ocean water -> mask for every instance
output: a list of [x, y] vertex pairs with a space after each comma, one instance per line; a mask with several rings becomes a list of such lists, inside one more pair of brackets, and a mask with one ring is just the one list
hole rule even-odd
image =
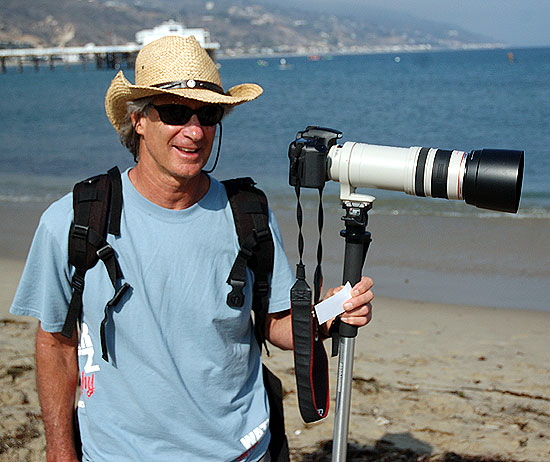
[[[265, 93], [257, 100], [237, 108], [224, 120], [221, 158], [215, 174], [219, 178], [253, 176], [278, 207], [293, 207], [293, 190], [288, 184], [288, 146], [299, 131], [312, 124], [343, 131], [342, 140], [393, 146], [425, 146], [468, 151], [483, 148], [525, 150], [525, 174], [519, 217], [550, 217], [550, 48], [533, 49], [408, 53], [324, 57], [316, 62], [303, 57], [287, 57], [287, 66], [282, 70], [278, 58], [265, 58], [260, 64], [256, 58], [219, 60], [225, 88], [244, 82], [256, 82], [264, 87]], [[76, 180], [104, 171], [116, 164], [123, 168], [132, 165], [132, 157], [120, 144], [104, 113], [103, 97], [115, 70], [60, 66], [51, 71], [45, 64], [37, 73], [30, 66], [20, 73], [15, 67], [0, 75], [0, 201], [15, 202], [50, 201], [66, 193]], [[458, 201], [412, 197], [400, 192], [364, 191], [376, 196], [374, 213], [493, 216], [496, 212], [483, 211]], [[326, 202], [338, 202], [339, 184], [330, 181], [326, 187]], [[124, 69], [125, 74], [133, 82], [133, 70]], [[305, 201], [316, 199], [307, 191]], [[508, 59], [508, 52], [514, 52], [514, 61]]]

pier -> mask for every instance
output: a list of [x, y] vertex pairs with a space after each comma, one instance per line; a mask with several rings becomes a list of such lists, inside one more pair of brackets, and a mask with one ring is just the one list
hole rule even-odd
[[5, 73], [8, 65], [16, 65], [21, 73], [25, 64], [31, 64], [35, 70], [39, 69], [41, 63], [46, 63], [51, 70], [55, 67], [55, 63], [61, 61], [66, 65], [78, 63], [85, 67], [90, 62], [95, 62], [96, 68], [107, 68], [114, 69], [132, 65], [138, 52], [143, 46], [135, 43], [123, 45], [98, 46], [92, 45], [81, 47], [26, 48], [16, 49], [0, 49], [0, 63], [2, 73]]
[[184, 37], [193, 35], [206, 50], [214, 60], [215, 52], [219, 47], [219, 43], [210, 41], [210, 36], [207, 30], [200, 28], [186, 28], [183, 24], [173, 21], [168, 21], [151, 29], [136, 32], [136, 41], [122, 45], [110, 45], [98, 46], [94, 44], [78, 47], [23, 48], [7, 49], [0, 49], [0, 64], [2, 73], [6, 73], [8, 65], [15, 65], [21, 73], [25, 65], [31, 64], [37, 72], [41, 63], [47, 63], [48, 67], [53, 70], [56, 62], [61, 61], [66, 66], [77, 63], [84, 67], [90, 62], [95, 62], [97, 68], [118, 69], [124, 67], [133, 67], [138, 52], [146, 44], [155, 39], [168, 35], [175, 35]]

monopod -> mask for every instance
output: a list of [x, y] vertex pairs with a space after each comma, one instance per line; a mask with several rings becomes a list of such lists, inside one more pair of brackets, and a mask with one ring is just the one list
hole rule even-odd
[[[332, 454], [332, 461], [346, 461], [351, 399], [353, 365], [357, 328], [340, 321], [338, 330], [339, 338], [339, 351], [338, 372]], [[345, 247], [343, 277], [343, 284], [349, 281], [352, 286], [361, 280], [362, 269], [371, 239], [371, 234], [365, 230], [368, 222], [368, 211], [373, 207], [370, 197], [364, 201], [343, 201], [343, 207], [346, 212], [343, 218], [346, 228], [341, 232], [341, 236], [345, 238]]]
[[[337, 144], [342, 135], [341, 131], [309, 125], [304, 131], [300, 131], [290, 145], [288, 154], [290, 162], [289, 181], [292, 186], [322, 190], [325, 183], [330, 180], [340, 182], [340, 200], [345, 212], [344, 218], [345, 228], [340, 234], [345, 240], [343, 283], [356, 284], [361, 278], [363, 266], [371, 239], [370, 233], [366, 231], [368, 220], [368, 213], [372, 208], [375, 197], [356, 193], [356, 188], [369, 188], [399, 191], [418, 196], [460, 200], [480, 208], [503, 212], [516, 213], [519, 207], [523, 177], [524, 151], [496, 149], [474, 150], [470, 152], [420, 147], [407, 148], [372, 145], [364, 143], [348, 142], [342, 145]], [[338, 347], [339, 351], [332, 462], [342, 462], [346, 460], [347, 451], [355, 343], [357, 328], [339, 321], [337, 325]]]

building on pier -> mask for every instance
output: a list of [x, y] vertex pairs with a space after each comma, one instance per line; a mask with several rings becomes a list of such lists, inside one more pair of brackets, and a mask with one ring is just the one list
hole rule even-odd
[[13, 49], [0, 49], [0, 64], [2, 73], [6, 72], [7, 66], [15, 64], [21, 72], [26, 65], [32, 65], [37, 71], [42, 63], [47, 63], [50, 69], [54, 69], [56, 62], [61, 62], [67, 65], [79, 63], [84, 67], [89, 63], [95, 63], [97, 68], [103, 68], [118, 69], [124, 67], [132, 67], [138, 52], [146, 44], [158, 38], [168, 35], [176, 35], [185, 37], [194, 35], [198, 42], [206, 49], [213, 59], [215, 59], [215, 53], [219, 48], [218, 42], [211, 42], [209, 32], [202, 28], [187, 28], [181, 23], [173, 21], [168, 21], [152, 29], [143, 30], [136, 32], [136, 41], [123, 45], [113, 45], [97, 46], [93, 44], [88, 44], [82, 47], [21, 48]]
[[210, 53], [212, 53], [219, 48], [219, 43], [215, 42], [211, 42], [209, 32], [203, 28], [187, 28], [181, 23], [171, 20], [151, 29], [149, 29], [138, 31], [135, 35], [136, 42], [140, 45], [143, 46], [159, 38], [169, 35], [173, 35], [185, 37], [193, 35], [200, 45]]

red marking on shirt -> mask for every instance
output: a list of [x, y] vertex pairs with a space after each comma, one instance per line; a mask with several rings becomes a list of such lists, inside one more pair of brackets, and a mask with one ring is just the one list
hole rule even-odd
[[86, 396], [89, 398], [93, 395], [96, 389], [95, 388], [95, 374], [92, 373], [89, 377], [86, 376], [84, 372], [82, 372], [81, 375], [81, 388], [83, 392], [86, 391]]

